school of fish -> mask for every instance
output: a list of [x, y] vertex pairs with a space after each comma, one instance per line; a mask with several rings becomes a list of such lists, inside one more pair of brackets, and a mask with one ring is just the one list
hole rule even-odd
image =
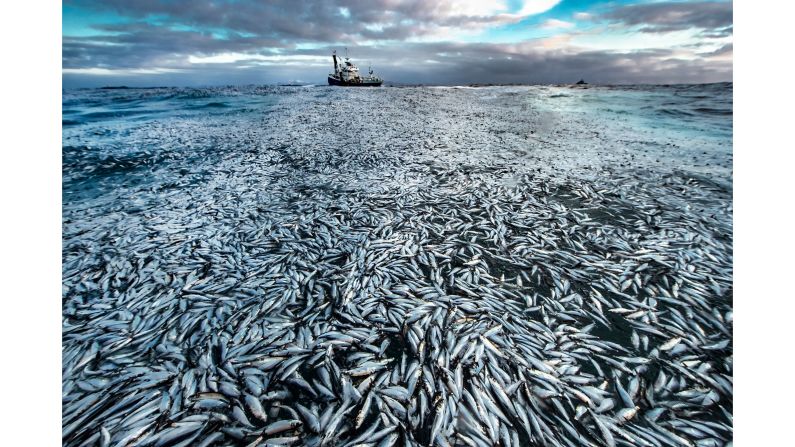
[[[63, 151], [62, 437], [64, 446], [531, 446], [724, 446], [732, 441], [732, 233], [731, 146], [714, 149], [714, 140], [691, 137], [692, 152], [626, 122], [607, 123], [594, 114], [544, 110], [533, 104], [567, 96], [609, 94], [561, 87], [457, 89], [389, 88], [361, 91], [317, 87], [193, 92], [191, 101], [235, 102], [277, 96], [267, 109], [254, 105], [103, 127], [102, 121], [67, 128]], [[117, 151], [109, 155], [96, 148], [105, 141]], [[126, 95], [150, 93], [100, 92], [95, 95]]]

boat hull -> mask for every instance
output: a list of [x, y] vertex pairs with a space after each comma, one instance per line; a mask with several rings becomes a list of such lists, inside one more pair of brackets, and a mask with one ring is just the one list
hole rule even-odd
[[377, 87], [382, 85], [383, 81], [374, 81], [364, 80], [360, 82], [349, 82], [340, 80], [330, 76], [326, 79], [328, 79], [328, 85], [338, 86], [357, 87]]

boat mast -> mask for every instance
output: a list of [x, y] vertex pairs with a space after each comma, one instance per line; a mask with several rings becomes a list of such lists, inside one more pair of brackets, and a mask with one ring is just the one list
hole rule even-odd
[[336, 50], [333, 50], [333, 54], [332, 54], [334, 65], [334, 69], [335, 75], [339, 75], [338, 68], [337, 58], [336, 54]]

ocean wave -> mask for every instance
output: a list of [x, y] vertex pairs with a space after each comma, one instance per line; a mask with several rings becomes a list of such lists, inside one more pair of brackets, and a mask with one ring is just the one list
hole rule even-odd
[[704, 107], [699, 107], [692, 110], [696, 111], [695, 112], [712, 115], [729, 116], [733, 115], [732, 109], [723, 109]]
[[109, 153], [112, 149], [101, 152], [94, 148], [86, 146], [63, 146], [62, 151], [62, 169], [66, 177], [75, 177], [104, 176], [124, 173], [148, 166], [154, 166], [165, 154], [146, 150], [134, 152], [120, 153]]
[[660, 108], [662, 109], [657, 109], [657, 113], [664, 115], [672, 116], [677, 117], [691, 117], [695, 114], [689, 111], [679, 108]]
[[195, 110], [208, 109], [216, 109], [229, 108], [230, 106], [229, 104], [222, 102], [210, 102], [208, 103], [198, 104], [187, 106], [186, 108]]

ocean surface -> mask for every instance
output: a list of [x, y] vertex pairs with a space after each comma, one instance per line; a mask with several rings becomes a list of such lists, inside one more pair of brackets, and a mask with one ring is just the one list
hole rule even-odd
[[677, 445], [723, 445], [732, 438], [732, 89], [731, 85], [601, 86], [393, 87], [350, 89], [316, 86], [64, 90], [63, 95], [63, 445], [384, 445]]

